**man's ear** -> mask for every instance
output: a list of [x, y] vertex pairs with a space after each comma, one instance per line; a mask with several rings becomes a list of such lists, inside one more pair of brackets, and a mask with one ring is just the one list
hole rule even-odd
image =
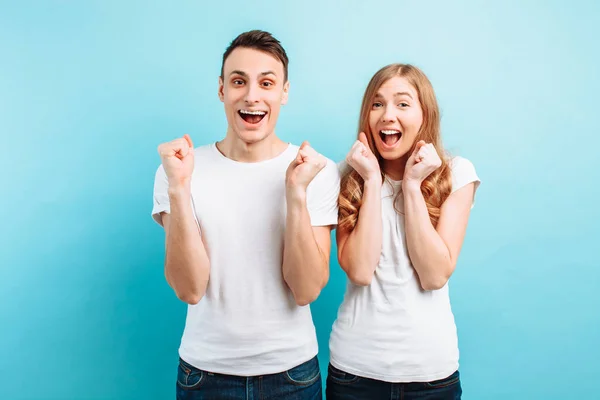
[[282, 105], [284, 105], [288, 102], [289, 86], [290, 86], [289, 81], [286, 81], [283, 88], [283, 94], [281, 102]]
[[221, 77], [219, 77], [219, 82], [218, 95], [221, 102], [224, 102], [224, 85], [223, 78]]

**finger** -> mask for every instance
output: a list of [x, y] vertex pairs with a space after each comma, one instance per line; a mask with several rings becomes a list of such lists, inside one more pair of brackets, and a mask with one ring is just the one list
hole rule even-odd
[[366, 134], [364, 132], [360, 132], [358, 138], [359, 142], [360, 142], [364, 145], [368, 147], [369, 145]]
[[360, 150], [360, 146], [362, 146], [361, 142], [357, 141], [355, 141], [348, 153], [347, 156], [350, 157], [358, 151], [359, 148]]
[[308, 148], [306, 148], [299, 150], [298, 155], [298, 156], [301, 162], [303, 162], [305, 161], [314, 154], [311, 153]]
[[310, 147], [310, 145], [305, 146], [302, 150], [307, 156], [314, 157], [318, 157], [319, 155], [319, 154], [314, 148]]
[[294, 160], [294, 163], [297, 165], [303, 162], [303, 150], [304, 149], [300, 148]]
[[369, 157], [370, 151], [368, 147], [367, 146], [363, 146], [362, 148], [361, 146], [361, 154], [366, 157]]
[[166, 143], [161, 144], [158, 149], [159, 153], [162, 157], [171, 157], [177, 155], [180, 150], [183, 146], [181, 141], [184, 139], [179, 139]]
[[189, 154], [191, 149], [187, 140], [182, 138], [178, 140], [177, 145], [176, 152], [176, 156], [181, 159], [185, 157]]
[[363, 156], [367, 156], [368, 152], [368, 146], [364, 144], [361, 142], [357, 142], [357, 145], [354, 150], [354, 154]]
[[416, 158], [416, 156], [419, 151], [426, 143], [424, 140], [420, 140], [420, 141], [416, 143], [415, 148], [413, 152], [413, 154]]
[[292, 170], [302, 163], [303, 162], [299, 154], [298, 153], [294, 159], [293, 159], [288, 167], [288, 170]]
[[304, 141], [301, 145], [300, 148], [301, 150], [307, 147], [310, 147], [310, 145], [308, 141]]
[[434, 146], [433, 143], [428, 143], [426, 147], [428, 152], [432, 154], [437, 153], [437, 151]]
[[194, 147], [192, 140], [189, 134], [185, 134], [184, 137], [186, 140], [189, 146], [189, 147], [193, 149]]

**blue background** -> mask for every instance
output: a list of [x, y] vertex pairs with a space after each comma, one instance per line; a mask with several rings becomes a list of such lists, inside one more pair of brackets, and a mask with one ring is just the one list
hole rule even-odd
[[[160, 162], [155, 148], [160, 143], [189, 132], [197, 145], [221, 139], [227, 124], [216, 93], [222, 51], [239, 32], [257, 28], [268, 30], [281, 40], [290, 57], [291, 99], [282, 111], [277, 131], [283, 139], [298, 143], [305, 139], [335, 162], [342, 159], [355, 137], [360, 101], [369, 78], [380, 67], [394, 61], [418, 64], [430, 77], [439, 98], [445, 142], [451, 152], [471, 159], [482, 180], [459, 265], [451, 281], [451, 295], [459, 332], [464, 399], [590, 399], [596, 396], [600, 354], [599, 271], [598, 148], [600, 144], [598, 122], [600, 7], [594, 1], [478, 2], [381, 1], [376, 2], [318, 1], [256, 3], [247, 1], [214, 3], [127, 1], [25, 1], [0, 3], [0, 222], [0, 399], [173, 399], [178, 345], [184, 322], [185, 305], [178, 301], [163, 278], [164, 233], [150, 218], [154, 172]], [[324, 369], [328, 360], [327, 338], [345, 287], [345, 278], [333, 256], [331, 280], [312, 308], [321, 346], [320, 359]]]

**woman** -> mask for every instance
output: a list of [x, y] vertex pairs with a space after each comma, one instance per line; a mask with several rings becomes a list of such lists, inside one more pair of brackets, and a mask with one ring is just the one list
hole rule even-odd
[[412, 65], [394, 64], [380, 69], [372, 78], [364, 95], [359, 122], [360, 132], [346, 159], [347, 167], [342, 177], [337, 238], [339, 263], [350, 280], [330, 338], [331, 361], [329, 367], [326, 390], [328, 399], [460, 399], [462, 392], [458, 369], [458, 350], [456, 328], [450, 304], [447, 282], [455, 268], [479, 180], [472, 164], [466, 158], [446, 156], [441, 143], [439, 111], [433, 88], [424, 73]]

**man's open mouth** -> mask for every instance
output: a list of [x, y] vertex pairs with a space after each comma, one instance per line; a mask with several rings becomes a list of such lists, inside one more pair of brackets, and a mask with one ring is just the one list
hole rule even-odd
[[402, 132], [398, 130], [381, 130], [379, 133], [381, 140], [388, 146], [392, 146], [396, 144], [400, 139], [402, 135]]
[[267, 112], [263, 111], [241, 110], [239, 110], [238, 113], [245, 122], [252, 124], [257, 124], [266, 116]]

